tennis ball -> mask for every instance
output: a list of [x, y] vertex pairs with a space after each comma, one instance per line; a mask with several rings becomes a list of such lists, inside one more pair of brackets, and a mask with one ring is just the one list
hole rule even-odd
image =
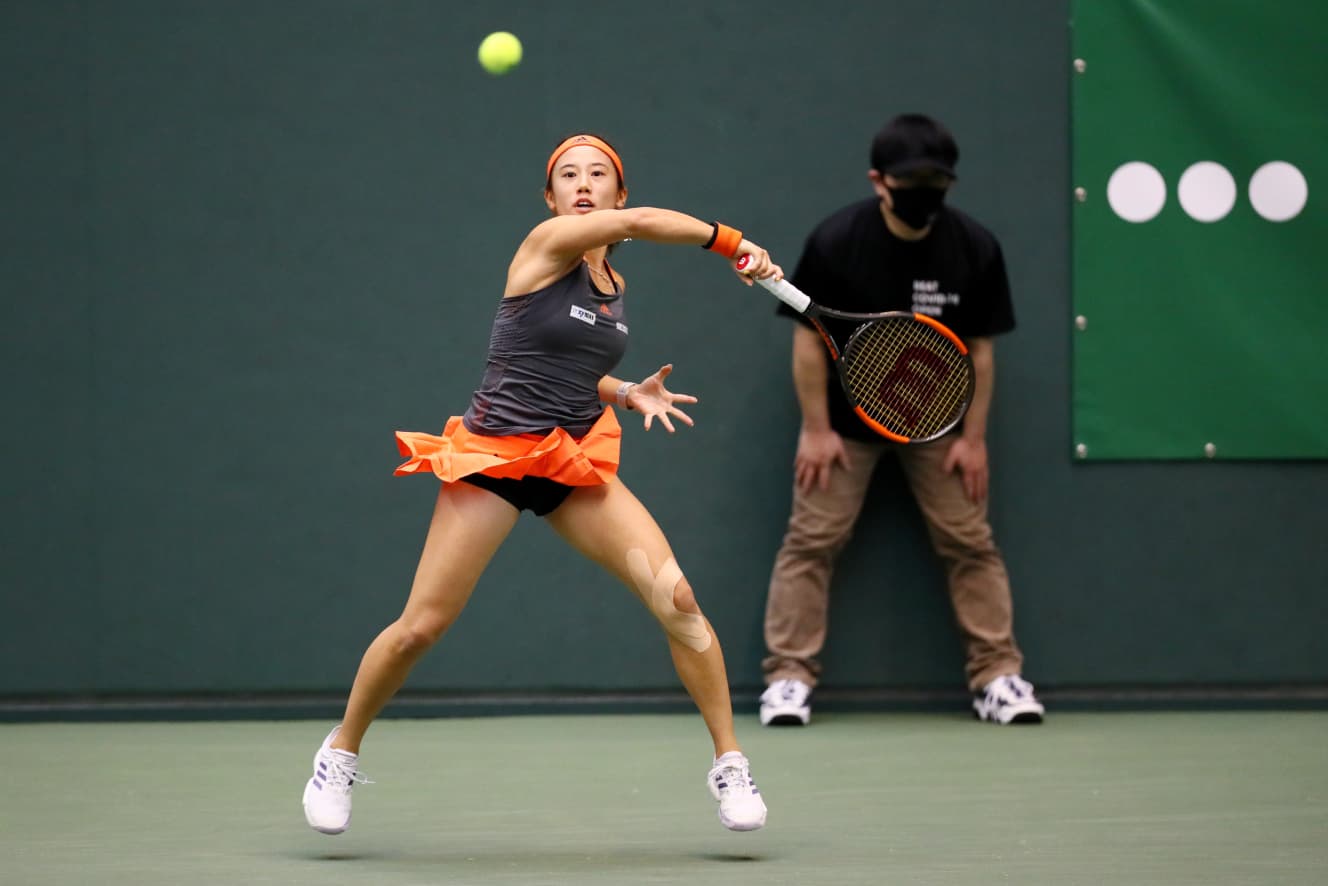
[[522, 46], [518, 38], [510, 32], [499, 31], [489, 34], [481, 43], [478, 50], [478, 58], [482, 67], [492, 75], [503, 75], [518, 65], [522, 57]]

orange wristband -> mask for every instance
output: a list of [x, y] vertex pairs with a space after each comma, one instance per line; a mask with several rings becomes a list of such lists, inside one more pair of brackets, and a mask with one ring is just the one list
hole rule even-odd
[[727, 258], [732, 258], [742, 241], [743, 237], [741, 232], [722, 223], [714, 222], [712, 235], [709, 242], [705, 244], [703, 248], [720, 254]]

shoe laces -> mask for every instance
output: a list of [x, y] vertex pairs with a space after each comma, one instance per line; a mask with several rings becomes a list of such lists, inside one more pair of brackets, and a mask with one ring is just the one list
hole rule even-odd
[[768, 687], [767, 693], [772, 693], [781, 700], [798, 704], [802, 704], [805, 700], [808, 693], [804, 686], [797, 681], [791, 679], [777, 680]]
[[710, 772], [710, 777], [720, 794], [724, 795], [736, 793], [741, 796], [746, 796], [753, 792], [755, 787], [751, 777], [749, 763], [745, 757], [717, 762]]
[[1004, 675], [995, 679], [988, 689], [988, 695], [1003, 701], [1015, 701], [1034, 697], [1034, 686], [1019, 675]]
[[356, 770], [354, 761], [347, 761], [339, 754], [330, 751], [323, 755], [323, 762], [326, 762], [327, 768], [325, 781], [329, 787], [344, 793], [349, 793], [352, 789], [354, 784], [371, 784], [375, 783], [364, 774]]

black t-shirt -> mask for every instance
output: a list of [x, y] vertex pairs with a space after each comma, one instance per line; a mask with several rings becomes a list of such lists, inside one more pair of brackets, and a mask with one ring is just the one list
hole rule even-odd
[[[871, 198], [846, 206], [823, 221], [808, 237], [792, 278], [794, 285], [824, 307], [853, 312], [911, 311], [936, 318], [963, 338], [988, 337], [1014, 329], [1015, 323], [1004, 259], [996, 236], [968, 215], [952, 207], [943, 207], [927, 237], [917, 241], [900, 240], [888, 231], [877, 199]], [[832, 368], [828, 394], [831, 426], [842, 436], [864, 440], [880, 439], [851, 410]], [[852, 322], [821, 318], [827, 329], [842, 346], [857, 324]], [[779, 312], [801, 319], [797, 313], [781, 303]]]

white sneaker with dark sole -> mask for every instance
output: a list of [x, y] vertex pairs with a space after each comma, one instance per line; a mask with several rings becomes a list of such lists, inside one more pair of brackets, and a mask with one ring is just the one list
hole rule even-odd
[[372, 783], [355, 769], [358, 755], [342, 750], [329, 748], [330, 743], [340, 730], [338, 725], [329, 734], [313, 758], [313, 775], [307, 783], [303, 795], [303, 806], [307, 822], [311, 828], [325, 834], [333, 835], [343, 833], [349, 826], [351, 815], [351, 792], [355, 783], [367, 784]]
[[984, 687], [983, 693], [973, 699], [974, 714], [981, 720], [1003, 725], [1020, 724], [1037, 724], [1042, 722], [1045, 712], [1044, 706], [1036, 698], [1033, 685], [1018, 675], [1004, 675], [994, 679]]
[[808, 684], [796, 679], [781, 679], [771, 683], [762, 694], [760, 698], [760, 723], [764, 726], [806, 726], [810, 718], [810, 708], [809, 699], [812, 689]]
[[709, 790], [719, 805], [718, 814], [720, 821], [726, 828], [736, 831], [751, 831], [761, 828], [766, 822], [767, 810], [759, 791], [752, 779], [748, 759], [742, 754], [733, 750], [716, 759], [707, 779]]

